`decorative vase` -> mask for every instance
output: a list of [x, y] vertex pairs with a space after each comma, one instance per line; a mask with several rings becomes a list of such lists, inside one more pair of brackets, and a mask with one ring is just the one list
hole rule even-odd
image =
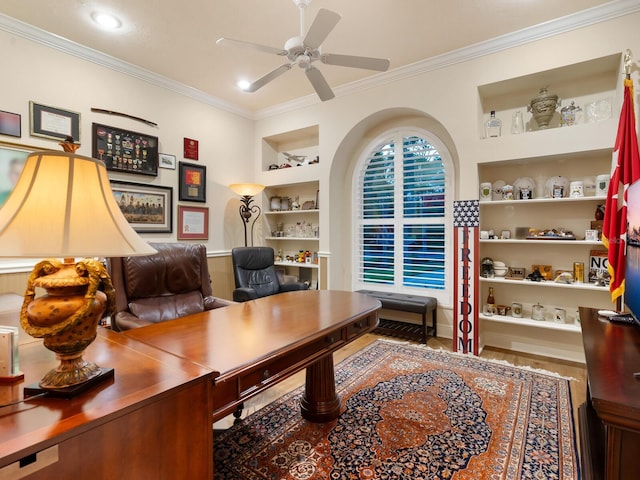
[[549, 93], [546, 87], [542, 87], [538, 95], [531, 100], [530, 104], [527, 108], [529, 112], [531, 112], [539, 128], [544, 129], [548, 128], [550, 121], [555, 113], [557, 108], [560, 104], [558, 95]]

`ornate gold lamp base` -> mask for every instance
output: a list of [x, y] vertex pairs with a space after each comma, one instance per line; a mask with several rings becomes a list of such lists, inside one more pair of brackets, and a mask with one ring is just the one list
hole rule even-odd
[[[113, 288], [104, 266], [96, 260], [83, 260], [74, 264], [72, 259], [65, 259], [64, 263], [53, 260], [44, 260], [36, 265], [30, 277], [21, 313], [21, 325], [27, 333], [37, 338], [44, 338], [44, 346], [55, 353], [60, 363], [43, 377], [38, 385], [25, 388], [25, 396], [47, 392], [53, 396], [70, 397], [83, 391], [98, 382], [113, 376], [113, 369], [104, 369], [91, 362], [85, 361], [82, 357], [84, 351], [96, 337], [98, 324], [107, 309], [111, 313], [113, 302]], [[35, 299], [35, 287], [45, 288], [47, 295]]]

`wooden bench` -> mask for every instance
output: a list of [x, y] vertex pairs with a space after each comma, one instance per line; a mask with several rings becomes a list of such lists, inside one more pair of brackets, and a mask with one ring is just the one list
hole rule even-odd
[[[375, 331], [381, 333], [408, 339], [420, 341], [426, 344], [428, 336], [437, 336], [437, 298], [391, 292], [384, 292], [369, 290], [358, 290], [357, 292], [372, 296], [380, 301], [383, 309], [421, 314], [423, 324], [419, 325], [398, 321], [385, 319], [381, 319], [379, 324]], [[431, 327], [427, 323], [427, 316], [431, 311]]]

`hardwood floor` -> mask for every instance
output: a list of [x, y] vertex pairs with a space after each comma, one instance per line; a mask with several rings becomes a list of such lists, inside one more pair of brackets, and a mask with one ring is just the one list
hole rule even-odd
[[[482, 351], [480, 357], [504, 361], [517, 366], [527, 366], [534, 369], [540, 369], [552, 372], [571, 379], [570, 384], [573, 409], [573, 415], [576, 432], [576, 439], [579, 439], [578, 424], [578, 408], [586, 398], [586, 367], [582, 364], [522, 353], [488, 347]], [[304, 384], [305, 372], [302, 371], [246, 402], [242, 417], [243, 418], [292, 390]], [[380, 338], [386, 338], [391, 340], [402, 341], [392, 337], [388, 337], [376, 334], [367, 334], [334, 353], [334, 361], [336, 365], [344, 359]], [[451, 351], [451, 339], [441, 338], [429, 338], [427, 345], [432, 348]], [[229, 416], [216, 423], [214, 428], [227, 428], [233, 423], [233, 417]]]

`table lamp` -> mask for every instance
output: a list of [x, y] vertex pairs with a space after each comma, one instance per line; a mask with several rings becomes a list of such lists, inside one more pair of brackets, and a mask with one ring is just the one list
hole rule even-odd
[[254, 196], [263, 191], [265, 187], [264, 185], [247, 183], [242, 183], [240, 184], [232, 184], [228, 186], [233, 192], [241, 196], [241, 205], [239, 209], [240, 216], [243, 222], [244, 230], [245, 246], [248, 246], [247, 233], [247, 226], [253, 214], [257, 213], [251, 224], [251, 246], [253, 246], [253, 236], [254, 226], [256, 221], [260, 215], [261, 211], [260, 207], [257, 205], [252, 205]]
[[[77, 145], [63, 144], [64, 152], [52, 151], [33, 152], [29, 155], [17, 184], [0, 211], [0, 257], [49, 258], [37, 263], [29, 277], [20, 316], [21, 327], [31, 336], [44, 339], [44, 346], [56, 354], [59, 365], [44, 376], [34, 390], [47, 392], [55, 396], [70, 396], [89, 387], [103, 378], [113, 377], [113, 369], [103, 368], [82, 358], [84, 350], [95, 339], [100, 319], [112, 313], [115, 301], [114, 290], [106, 268], [96, 257], [145, 255], [156, 253], [131, 227], [119, 209], [110, 186], [105, 165], [102, 161], [73, 154]], [[89, 257], [75, 262], [76, 257]]]

